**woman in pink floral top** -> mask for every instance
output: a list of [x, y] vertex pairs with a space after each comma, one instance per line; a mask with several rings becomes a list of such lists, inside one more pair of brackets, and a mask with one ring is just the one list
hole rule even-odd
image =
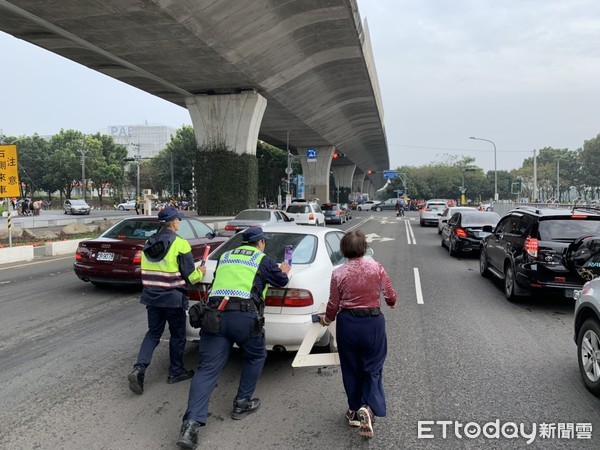
[[386, 404], [382, 378], [383, 367], [387, 353], [387, 341], [384, 317], [380, 309], [382, 296], [391, 308], [396, 307], [397, 295], [384, 268], [374, 260], [364, 258], [367, 248], [366, 237], [362, 231], [356, 230], [345, 234], [341, 241], [341, 252], [348, 260], [345, 264], [333, 272], [330, 287], [330, 294], [325, 316], [321, 318], [321, 324], [326, 326], [337, 319], [336, 334], [343, 381], [348, 400], [349, 409], [346, 414], [350, 426], [359, 426], [359, 434], [366, 438], [373, 438], [373, 428], [372, 424], [374, 416], [386, 416]]

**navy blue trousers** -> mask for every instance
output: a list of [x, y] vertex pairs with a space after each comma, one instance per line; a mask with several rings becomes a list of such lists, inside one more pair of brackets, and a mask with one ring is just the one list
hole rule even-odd
[[184, 308], [166, 308], [147, 305], [147, 310], [148, 330], [145, 335], [138, 354], [137, 361], [134, 367], [144, 371], [150, 365], [153, 353], [159, 343], [167, 322], [169, 325], [170, 336], [169, 345], [170, 360], [169, 371], [169, 376], [178, 376], [184, 371], [183, 361], [183, 357], [186, 341], [186, 316]]
[[192, 380], [188, 400], [188, 408], [182, 420], [194, 420], [206, 425], [209, 401], [222, 370], [227, 361], [234, 342], [243, 352], [243, 365], [236, 399], [252, 398], [266, 358], [264, 331], [257, 337], [250, 337], [256, 320], [256, 312], [226, 311], [223, 314], [223, 325], [220, 333], [213, 334], [200, 331], [200, 359], [198, 368]]
[[368, 405], [376, 416], [382, 417], [386, 415], [386, 403], [382, 377], [383, 367], [387, 353], [387, 340], [384, 316], [355, 317], [347, 313], [339, 313], [336, 318], [336, 336], [344, 387], [348, 398], [349, 409], [356, 411], [363, 406]]

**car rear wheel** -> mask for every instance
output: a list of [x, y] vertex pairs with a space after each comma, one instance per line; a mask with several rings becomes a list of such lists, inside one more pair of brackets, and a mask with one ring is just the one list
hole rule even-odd
[[421, 219], [420, 224], [420, 226], [423, 227], [425, 226], [424, 220], [423, 222]]
[[455, 244], [451, 238], [449, 240], [448, 251], [449, 249], [449, 255], [453, 257], [456, 257], [458, 253], [455, 247]]
[[118, 208], [120, 211], [124, 211], [125, 208], [123, 206], [119, 206]]
[[596, 396], [600, 396], [600, 324], [594, 319], [590, 318], [584, 322], [579, 332], [577, 340], [579, 369], [584, 383], [587, 389]]
[[489, 275], [487, 257], [485, 250], [482, 247], [480, 251], [479, 263], [480, 273], [482, 277], [488, 277]]
[[516, 302], [520, 300], [520, 297], [516, 293], [516, 286], [515, 273], [511, 264], [507, 264], [504, 271], [504, 289], [505, 297], [511, 302]]
[[381, 212], [382, 210], [382, 208], [381, 207], [377, 207], [376, 210], [377, 212]]

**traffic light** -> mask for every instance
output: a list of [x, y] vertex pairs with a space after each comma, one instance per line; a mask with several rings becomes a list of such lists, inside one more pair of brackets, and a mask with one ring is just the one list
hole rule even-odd
[[337, 159], [340, 155], [339, 153], [335, 152], [334, 152], [332, 156], [333, 156], [333, 159]]
[[367, 174], [368, 173], [369, 174], [373, 174], [374, 172], [372, 170], [368, 170]]

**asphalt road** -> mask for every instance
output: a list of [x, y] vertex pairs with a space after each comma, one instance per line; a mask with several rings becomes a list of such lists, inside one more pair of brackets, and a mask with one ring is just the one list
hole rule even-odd
[[[572, 336], [573, 301], [556, 298], [513, 304], [506, 301], [499, 286], [479, 275], [477, 257], [451, 258], [441, 246], [436, 227], [420, 228], [414, 212], [399, 220], [390, 212], [355, 212], [354, 219], [341, 228], [359, 225], [369, 237], [376, 259], [385, 266], [400, 296], [397, 309], [385, 308], [389, 342], [384, 377], [388, 403], [388, 416], [376, 421], [374, 439], [364, 442], [343, 418], [347, 406], [338, 367], [291, 369], [292, 354], [269, 354], [256, 394], [264, 402], [260, 411], [240, 422], [229, 418], [242, 358], [234, 351], [212, 396], [208, 426], [201, 431], [199, 448], [223, 449], [246, 448], [284, 449], [411, 448], [599, 448], [600, 401], [585, 390], [578, 374], [576, 349]], [[43, 258], [16, 266], [0, 266], [0, 449], [173, 449], [187, 401], [189, 382], [167, 385], [168, 344], [159, 345], [146, 377], [146, 390], [141, 397], [129, 391], [126, 380], [146, 328], [144, 307], [139, 304], [139, 290], [118, 288], [101, 289], [82, 282], [73, 275], [70, 258]], [[467, 437], [461, 427], [457, 438], [454, 423], [474, 423], [483, 428], [490, 422], [499, 424], [498, 437]], [[511, 428], [499, 429], [509, 423], [523, 424], [527, 434], [536, 426], [531, 445], [517, 432], [510, 439]], [[197, 364], [198, 345], [188, 344], [185, 359], [189, 369]], [[542, 423], [554, 424], [554, 438], [541, 438]], [[582, 439], [581, 424], [592, 424], [591, 440]], [[445, 437], [443, 424], [427, 425], [418, 421], [449, 421]], [[467, 431], [475, 435], [478, 427], [471, 425]], [[491, 436], [494, 428], [485, 428]]]

